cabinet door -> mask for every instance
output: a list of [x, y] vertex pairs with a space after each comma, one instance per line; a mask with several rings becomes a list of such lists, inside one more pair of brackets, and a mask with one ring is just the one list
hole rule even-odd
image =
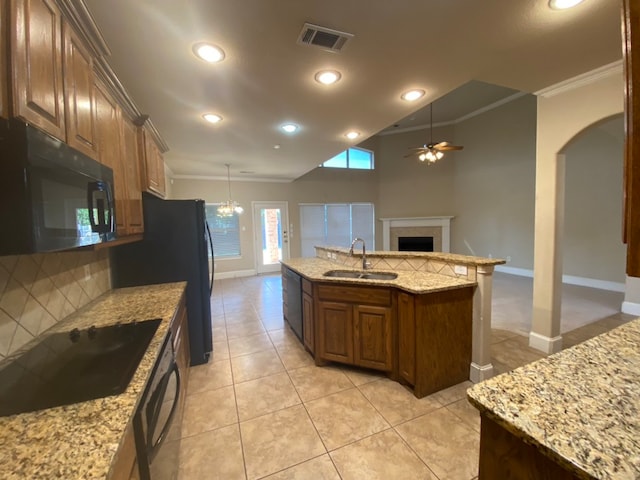
[[627, 245], [627, 253], [626, 272], [629, 276], [640, 277], [640, 85], [640, 4], [634, 0], [623, 0], [623, 7], [622, 31], [623, 35], [623, 56], [625, 79], [625, 128], [626, 132], [625, 143], [624, 182], [624, 240]]
[[390, 372], [392, 368], [392, 336], [391, 309], [387, 307], [360, 305], [354, 305], [354, 364], [361, 366]]
[[319, 302], [318, 321], [318, 333], [317, 354], [323, 359], [336, 361], [344, 363], [353, 363], [353, 306], [350, 304], [334, 302]]
[[303, 326], [304, 346], [313, 354], [315, 349], [314, 344], [314, 330], [313, 307], [313, 298], [307, 293], [303, 291], [302, 298], [302, 306]]
[[141, 128], [140, 142], [141, 166], [143, 186], [144, 190], [162, 197], [165, 195], [164, 162], [161, 152], [151, 134], [143, 128]]
[[96, 112], [96, 125], [98, 145], [98, 155], [99, 161], [113, 170], [114, 180], [114, 192], [117, 234], [126, 234], [126, 219], [125, 198], [126, 186], [120, 153], [120, 110], [116, 102], [102, 83], [96, 81], [95, 88]]
[[68, 144], [93, 158], [97, 158], [97, 146], [95, 128], [95, 107], [94, 90], [93, 59], [74, 30], [67, 24], [63, 24], [64, 32], [64, 67], [66, 132]]
[[61, 14], [54, 0], [21, 0], [12, 2], [13, 16], [11, 51], [14, 96], [14, 114], [35, 125], [61, 140], [65, 141], [64, 96], [62, 58]]
[[144, 229], [143, 220], [142, 200], [140, 182], [139, 161], [137, 139], [137, 129], [130, 120], [122, 116], [122, 128], [121, 133], [122, 147], [121, 160], [123, 165], [125, 181], [125, 188], [124, 199], [126, 203], [126, 225], [125, 229], [127, 234], [134, 234], [143, 233]]
[[0, 0], [0, 117], [5, 118], [9, 117], [8, 93], [9, 85], [9, 79], [7, 75], [7, 33], [9, 26], [7, 0]]
[[400, 376], [412, 385], [415, 385], [415, 374], [416, 362], [415, 353], [416, 349], [415, 328], [415, 305], [413, 295], [399, 291], [398, 296], [397, 310], [398, 330], [398, 342], [399, 372]]

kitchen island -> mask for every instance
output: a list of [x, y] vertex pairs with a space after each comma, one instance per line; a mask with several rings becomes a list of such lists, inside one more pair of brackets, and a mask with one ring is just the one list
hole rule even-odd
[[[27, 479], [102, 480], [110, 478], [123, 478], [116, 471], [121, 456], [135, 456], [135, 446], [129, 441], [133, 438], [124, 434], [130, 427], [139, 398], [145, 386], [184, 293], [186, 282], [120, 289], [109, 291], [50, 329], [44, 335], [64, 331], [139, 321], [158, 317], [162, 320], [126, 390], [121, 394], [74, 404], [0, 418], [0, 478], [5, 479]], [[16, 356], [30, 348], [33, 344], [27, 344]]]
[[481, 435], [479, 479], [513, 478], [594, 479], [640, 479], [640, 318], [602, 335], [543, 359], [473, 386], [467, 393], [469, 401], [481, 412]]
[[[457, 278], [424, 271], [394, 271], [396, 278], [380, 278], [381, 270], [362, 270], [343, 265], [337, 271], [349, 277], [351, 273], [364, 275], [369, 278], [344, 278], [325, 275], [336, 271], [335, 263], [317, 257], [283, 260], [283, 312], [286, 319], [319, 365], [335, 362], [374, 369], [384, 372], [392, 379], [409, 385], [418, 398], [469, 379], [472, 342], [472, 301], [476, 283], [465, 278]], [[301, 276], [301, 281], [291, 281], [296, 277], [291, 272]]]

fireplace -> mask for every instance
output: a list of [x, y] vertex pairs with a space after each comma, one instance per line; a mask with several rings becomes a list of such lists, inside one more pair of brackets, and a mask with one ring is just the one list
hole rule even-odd
[[399, 236], [398, 239], [398, 251], [415, 252], [434, 252], [434, 236]]
[[[447, 253], [450, 252], [450, 222], [453, 216], [440, 216], [438, 217], [415, 217], [393, 218], [381, 218], [383, 225], [383, 250], [388, 251], [400, 251], [399, 238], [404, 237], [432, 237], [433, 245], [430, 251]], [[412, 247], [408, 250], [419, 251], [424, 251]]]

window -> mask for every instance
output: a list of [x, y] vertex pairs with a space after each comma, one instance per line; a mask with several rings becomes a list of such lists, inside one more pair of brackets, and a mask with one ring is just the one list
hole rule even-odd
[[354, 147], [340, 153], [334, 157], [326, 161], [321, 166], [323, 167], [355, 169], [363, 169], [374, 170], [374, 155], [372, 151]]
[[231, 217], [221, 217], [217, 215], [217, 210], [218, 204], [206, 204], [205, 209], [206, 218], [210, 228], [213, 242], [214, 256], [217, 258], [236, 258], [241, 256], [240, 243], [239, 215], [234, 213]]
[[374, 206], [370, 203], [355, 203], [351, 204], [300, 204], [301, 240], [301, 252], [303, 257], [315, 257], [315, 246], [328, 246], [349, 247], [354, 237], [364, 238], [368, 250], [375, 249], [374, 240], [375, 236], [374, 227]]

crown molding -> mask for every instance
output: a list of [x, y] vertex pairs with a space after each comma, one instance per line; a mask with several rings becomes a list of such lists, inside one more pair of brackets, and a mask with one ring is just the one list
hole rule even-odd
[[623, 60], [619, 60], [603, 66], [568, 79], [555, 84], [535, 92], [534, 95], [545, 98], [549, 98], [562, 93], [590, 84], [607, 77], [614, 75], [622, 75], [623, 69]]
[[[450, 121], [434, 123], [432, 126], [436, 128], [445, 126], [454, 125], [467, 120], [511, 102], [526, 95], [526, 92], [518, 92], [514, 94], [475, 110], [456, 119]], [[431, 127], [431, 124], [424, 124], [400, 129], [396, 129], [389, 131], [384, 131], [376, 134], [380, 136], [384, 136], [426, 129]]]

